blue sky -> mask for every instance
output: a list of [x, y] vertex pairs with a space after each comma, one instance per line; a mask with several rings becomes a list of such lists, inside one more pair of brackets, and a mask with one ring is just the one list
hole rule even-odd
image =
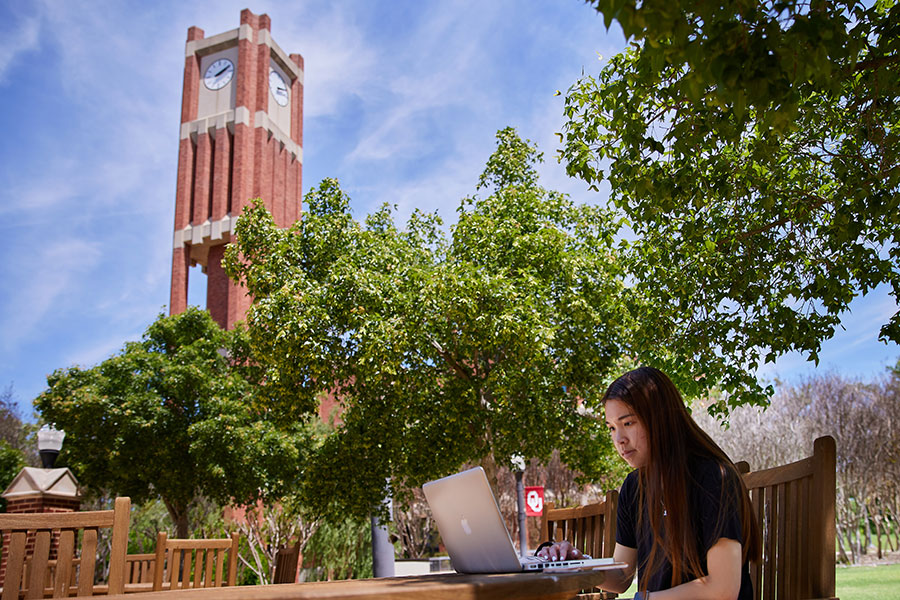
[[[271, 16], [273, 37], [285, 51], [305, 57], [304, 191], [326, 177], [338, 177], [360, 219], [385, 202], [396, 204], [402, 222], [413, 208], [436, 210], [449, 221], [462, 197], [472, 194], [498, 129], [510, 125], [538, 144], [548, 158], [541, 171], [543, 186], [570, 193], [577, 201], [599, 202], [604, 199], [568, 177], [553, 157], [562, 120], [562, 99], [554, 93], [566, 89], [582, 74], [600, 70], [598, 55], [609, 57], [625, 46], [618, 29], [607, 32], [600, 17], [578, 0], [413, 1], [301, 0], [294, 2], [149, 2], [0, 0], [0, 245], [0, 390], [11, 384], [24, 415], [31, 417], [31, 400], [44, 389], [48, 372], [74, 364], [91, 367], [119, 350], [125, 341], [136, 340], [168, 303], [184, 47], [187, 28], [196, 24], [209, 36], [238, 27], [241, 8]], [[899, 349], [876, 342], [879, 327], [897, 308], [882, 288], [855, 303], [840, 334], [824, 345], [819, 368], [861, 377], [875, 376], [897, 360]], [[801, 357], [787, 356], [761, 374], [790, 380], [813, 371]], [[191, 303], [204, 304], [202, 275], [192, 269]]]

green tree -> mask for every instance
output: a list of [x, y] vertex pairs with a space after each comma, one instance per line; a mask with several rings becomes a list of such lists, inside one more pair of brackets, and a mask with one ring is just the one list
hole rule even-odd
[[250, 503], [261, 497], [278, 497], [291, 489], [298, 476], [310, 437], [299, 423], [276, 428], [263, 410], [249, 403], [250, 391], [256, 383], [257, 369], [246, 361], [246, 338], [241, 330], [223, 331], [205, 311], [192, 307], [180, 315], [161, 316], [149, 326], [141, 342], [128, 342], [120, 353], [89, 369], [74, 367], [58, 370], [48, 377], [48, 388], [34, 402], [45, 420], [66, 431], [64, 457], [83, 485], [131, 497], [137, 504], [155, 496], [162, 499], [180, 537], [188, 537], [189, 509], [201, 496], [221, 503]]
[[[15, 477], [25, 465], [24, 457], [21, 451], [11, 446], [4, 440], [0, 438], [0, 490], [5, 490]], [[5, 512], [6, 508], [6, 498], [0, 498], [0, 512]]]
[[[11, 383], [7, 388], [0, 392], [0, 492], [5, 489], [26, 464], [27, 460], [23, 449], [26, 444], [27, 429], [20, 420], [14, 399], [13, 387]], [[6, 508], [6, 500], [0, 497], [0, 512], [4, 512]]]
[[39, 426], [22, 422], [16, 401], [13, 384], [11, 382], [0, 394], [0, 440], [5, 441], [9, 447], [21, 451], [26, 463], [40, 464], [36, 447], [33, 436]]
[[[610, 24], [615, 19], [634, 40], [626, 51], [611, 58], [597, 77], [583, 76], [566, 94], [561, 156], [569, 171], [598, 189], [601, 182], [609, 183], [611, 203], [628, 219], [623, 257], [641, 316], [641, 347], [666, 349], [655, 362], [676, 373], [692, 395], [720, 382], [730, 403], [764, 403], [773, 390], [762, 388], [753, 375], [758, 367], [789, 351], [799, 351], [815, 362], [822, 341], [832, 336], [851, 300], [885, 283], [900, 298], [900, 136], [900, 6], [894, 2], [776, 1], [648, 1], [596, 0], [591, 2]], [[900, 312], [880, 329], [883, 341], [900, 342]]]
[[321, 394], [335, 393], [343, 409], [340, 425], [311, 456], [303, 489], [304, 505], [335, 517], [365, 517], [388, 491], [408, 489], [474, 461], [484, 465], [490, 477], [515, 454], [547, 460], [557, 447], [567, 463], [588, 476], [602, 471], [609, 457], [609, 442], [601, 422], [584, 417], [582, 407], [591, 408], [628, 347], [628, 324], [610, 214], [596, 207], [574, 204], [566, 195], [540, 188], [535, 167], [542, 156], [510, 128], [497, 133], [498, 144], [478, 185], [490, 194], [463, 199], [449, 241], [437, 216], [415, 212], [401, 232], [387, 206], [359, 223], [350, 214], [349, 199], [332, 179], [307, 194], [308, 210], [291, 231], [277, 229], [270, 215], [258, 204], [239, 219], [236, 245], [227, 251], [228, 273], [244, 282], [256, 300], [247, 316], [254, 358], [265, 372], [259, 400], [286, 419], [304, 419], [315, 413]]
[[332, 522], [324, 521], [310, 538], [303, 556], [305, 569], [309, 569], [306, 576], [308, 581], [322, 581], [346, 579], [361, 579], [373, 577], [373, 562], [371, 528], [369, 520], [346, 517]]

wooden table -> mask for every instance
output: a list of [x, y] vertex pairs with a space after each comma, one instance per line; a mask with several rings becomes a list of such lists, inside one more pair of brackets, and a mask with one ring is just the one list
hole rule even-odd
[[134, 593], [107, 596], [107, 600], [311, 600], [357, 600], [375, 598], [386, 600], [432, 599], [437, 600], [503, 600], [512, 598], [526, 600], [570, 600], [581, 590], [601, 585], [605, 576], [605, 570], [566, 572], [537, 572], [506, 574], [470, 575], [452, 573], [419, 576], [270, 585], [229, 587]]

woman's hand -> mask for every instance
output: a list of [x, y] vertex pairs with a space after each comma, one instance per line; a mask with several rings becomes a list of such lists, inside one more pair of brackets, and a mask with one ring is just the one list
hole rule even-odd
[[540, 549], [536, 555], [545, 559], [554, 561], [559, 560], [590, 558], [567, 541], [563, 540]]

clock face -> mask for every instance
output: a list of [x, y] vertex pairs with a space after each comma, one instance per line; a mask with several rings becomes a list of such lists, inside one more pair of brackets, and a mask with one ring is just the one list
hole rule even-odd
[[231, 81], [234, 74], [234, 65], [230, 60], [223, 58], [217, 60], [210, 64], [205, 73], [204, 78], [204, 83], [209, 90], [219, 90]]
[[284, 80], [280, 74], [273, 69], [270, 69], [269, 78], [269, 84], [270, 90], [276, 102], [281, 106], [287, 106], [289, 99], [288, 88]]

